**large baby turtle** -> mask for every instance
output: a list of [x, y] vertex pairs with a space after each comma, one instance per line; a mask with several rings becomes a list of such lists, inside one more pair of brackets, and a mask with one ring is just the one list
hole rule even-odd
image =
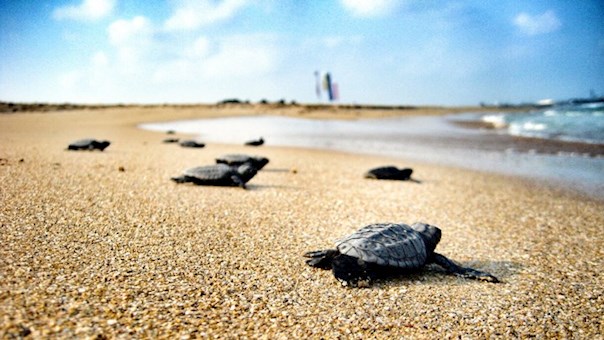
[[264, 144], [264, 140], [262, 137], [256, 140], [252, 140], [245, 142], [245, 145], [248, 146], [260, 146]]
[[110, 142], [105, 140], [101, 141], [94, 139], [80, 139], [68, 145], [68, 150], [98, 150], [102, 151], [106, 148], [111, 144]]
[[215, 165], [195, 167], [184, 171], [182, 175], [177, 177], [170, 178], [177, 183], [185, 183], [190, 182], [199, 185], [226, 186], [238, 186], [246, 189], [246, 183], [257, 174], [257, 169], [249, 164], [244, 164], [238, 167], [232, 167], [225, 164], [217, 164]]
[[195, 148], [201, 148], [205, 147], [205, 145], [204, 143], [193, 140], [183, 140], [185, 141], [180, 141], [179, 145], [182, 147]]
[[246, 163], [250, 164], [256, 168], [257, 170], [261, 170], [265, 165], [269, 163], [269, 161], [267, 158], [258, 156], [253, 156], [242, 154], [228, 154], [215, 159], [217, 164], [226, 164], [230, 166], [238, 166], [242, 165]]
[[307, 264], [314, 267], [325, 269], [332, 269], [334, 276], [344, 285], [355, 287], [366, 286], [375, 278], [403, 273], [420, 268], [427, 264], [434, 263], [444, 268], [448, 273], [467, 278], [495, 282], [499, 282], [497, 278], [488, 273], [460, 266], [442, 255], [434, 251], [441, 237], [441, 231], [438, 227], [422, 223], [416, 223], [411, 226], [404, 224], [382, 223], [369, 225], [348, 236], [341, 239], [335, 243], [336, 249], [313, 251], [303, 254], [308, 257]]
[[380, 167], [372, 169], [365, 173], [363, 177], [373, 179], [398, 180], [410, 180], [411, 175], [413, 171], [412, 169], [408, 168], [399, 169], [394, 166], [383, 166], [385, 167]]

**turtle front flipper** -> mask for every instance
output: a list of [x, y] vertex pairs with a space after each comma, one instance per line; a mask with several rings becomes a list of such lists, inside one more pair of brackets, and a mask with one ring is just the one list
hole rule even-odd
[[246, 189], [246, 185], [244, 180], [238, 175], [232, 175], [231, 177], [231, 181], [237, 186], [242, 187], [240, 188]]
[[461, 277], [472, 279], [485, 281], [495, 283], [501, 282], [497, 278], [489, 273], [480, 271], [470, 268], [460, 266], [455, 263], [451, 260], [440, 254], [434, 253], [432, 258], [433, 262], [439, 265], [445, 269], [449, 273], [454, 274]]
[[335, 277], [337, 279], [345, 286], [352, 287], [369, 287], [372, 280], [372, 276], [369, 270], [366, 262], [361, 259], [343, 254], [341, 254], [334, 257], [332, 261], [332, 270]]

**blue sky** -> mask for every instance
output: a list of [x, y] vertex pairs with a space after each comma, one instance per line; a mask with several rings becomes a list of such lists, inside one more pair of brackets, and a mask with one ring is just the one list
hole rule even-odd
[[548, 98], [559, 99], [589, 96], [590, 90], [604, 96], [604, 3], [600, 0], [567, 1], [509, 0], [491, 1], [475, 0], [164, 0], [149, 1], [129, 0], [0, 0], [0, 101], [101, 103], [212, 103], [229, 97], [254, 101], [283, 99], [305, 103], [326, 102], [325, 94], [319, 101], [315, 93], [315, 71], [329, 72], [339, 88], [341, 103], [413, 105], [472, 105], [480, 103], [520, 103]]

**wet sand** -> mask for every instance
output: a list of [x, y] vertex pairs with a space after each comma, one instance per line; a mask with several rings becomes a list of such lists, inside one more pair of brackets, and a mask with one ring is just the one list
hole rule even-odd
[[[270, 147], [252, 148], [235, 145], [210, 144], [198, 151], [160, 142], [167, 135], [135, 128], [144, 122], [258, 113], [238, 106], [196, 108], [117, 108], [0, 115], [0, 166], [1, 188], [0, 281], [1, 338], [28, 335], [32, 337], [185, 338], [191, 337], [352, 338], [543, 337], [603, 338], [604, 290], [602, 283], [604, 202], [511, 177], [379, 157], [295, 148]], [[407, 276], [379, 281], [366, 290], [341, 287], [331, 273], [307, 267], [301, 255], [306, 251], [330, 247], [335, 239], [370, 223], [390, 221], [412, 222], [423, 221], [439, 226], [444, 232], [437, 251], [463, 264], [490, 272], [504, 281], [497, 285], [448, 276], [434, 266]], [[249, 184], [249, 189], [177, 185], [168, 179], [189, 167], [212, 163], [215, 157], [236, 151], [264, 155], [272, 161]], [[368, 168], [385, 164], [412, 167], [418, 183], [363, 180], [362, 175]], [[65, 152], [68, 142], [85, 137], [108, 139], [114, 143], [104, 152]], [[359, 109], [345, 114], [352, 116], [375, 115], [375, 111]], [[421, 114], [420, 110], [401, 110], [387, 114]], [[315, 109], [313, 116], [335, 114]], [[275, 114], [291, 114], [275, 108]]]

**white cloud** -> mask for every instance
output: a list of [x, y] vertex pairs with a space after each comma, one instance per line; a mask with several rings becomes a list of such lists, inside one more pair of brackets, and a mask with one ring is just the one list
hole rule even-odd
[[105, 52], [100, 51], [96, 53], [92, 56], [91, 62], [92, 60], [92, 65], [96, 68], [101, 68], [107, 66], [109, 62], [108, 58]]
[[147, 19], [142, 18], [114, 22], [107, 31], [107, 36], [111, 43], [109, 49], [92, 53], [88, 65], [64, 74], [59, 79], [64, 96], [84, 102], [100, 102], [104, 101], [131, 102], [185, 101], [192, 102], [221, 100], [221, 96], [229, 95], [245, 98], [259, 98], [267, 93], [267, 87], [276, 86], [275, 75], [279, 69], [282, 53], [278, 38], [272, 35], [248, 34], [223, 37], [212, 37], [199, 35], [183, 37], [180, 33], [161, 32], [155, 29]]
[[209, 80], [215, 81], [228, 81], [266, 75], [273, 71], [278, 63], [278, 48], [273, 38], [260, 35], [245, 35], [224, 38], [211, 41], [204, 37], [199, 37], [191, 43], [183, 47], [179, 57], [174, 57], [158, 65], [153, 73], [154, 82], [182, 82], [197, 83]]
[[224, 79], [235, 77], [239, 77], [256, 76], [269, 73], [275, 65], [277, 56], [276, 48], [270, 38], [266, 38], [262, 36], [246, 35], [244, 36], [231, 37], [222, 41], [218, 53], [212, 55], [203, 62], [203, 69], [205, 75], [213, 77], [225, 77]]
[[274, 86], [274, 77], [279, 68], [283, 52], [277, 36], [262, 34], [246, 34], [226, 36], [209, 36], [193, 33], [188, 30], [232, 17], [241, 6], [245, 5], [247, 0], [227, 0], [219, 3], [213, 0], [197, 5], [188, 1], [188, 8], [201, 9], [204, 5], [209, 11], [195, 12], [188, 23], [170, 24], [184, 5], [174, 10], [170, 21], [155, 23], [145, 16], [115, 20], [105, 29], [109, 48], [91, 53], [88, 65], [64, 74], [59, 79], [66, 96], [77, 97], [81, 101], [121, 101], [125, 102], [188, 101], [218, 100], [221, 93], [230, 93], [234, 96], [260, 96], [267, 86]]
[[56, 8], [53, 13], [53, 17], [60, 20], [65, 19], [79, 20], [84, 21], [97, 20], [107, 16], [112, 12], [115, 5], [115, 0], [84, 0], [80, 5], [70, 5]]
[[188, 58], [200, 58], [206, 56], [209, 52], [210, 46], [210, 42], [208, 38], [201, 36], [194, 40], [191, 44], [184, 47], [182, 55]]
[[70, 71], [66, 73], [59, 76], [59, 83], [62, 87], [68, 91], [73, 90], [76, 86], [82, 79], [84, 76], [81, 71], [73, 70], [75, 71]]
[[114, 45], [122, 45], [130, 43], [134, 43], [138, 41], [142, 38], [147, 38], [152, 31], [152, 26], [149, 20], [143, 16], [137, 16], [130, 20], [121, 19], [114, 22], [107, 28], [110, 42]]
[[376, 17], [386, 15], [395, 10], [403, 4], [404, 0], [340, 0], [343, 6], [355, 16], [362, 17]]
[[210, 0], [200, 0], [196, 1], [184, 1], [177, 7], [170, 18], [168, 18], [164, 24], [165, 29], [169, 31], [176, 30], [194, 30], [205, 25], [211, 24], [229, 19], [247, 4], [248, 0], [225, 0], [218, 2]]
[[561, 22], [556, 15], [554, 11], [549, 10], [539, 15], [531, 15], [523, 12], [517, 15], [513, 21], [514, 25], [523, 33], [531, 36], [548, 33], [558, 30], [562, 26]]
[[125, 66], [124, 68], [130, 73], [134, 72], [142, 67], [142, 63], [158, 52], [158, 49], [154, 48], [154, 43], [153, 36], [154, 30], [150, 21], [145, 16], [137, 16], [129, 20], [121, 19], [114, 22], [107, 28], [108, 37], [111, 44], [115, 47], [119, 62]]

